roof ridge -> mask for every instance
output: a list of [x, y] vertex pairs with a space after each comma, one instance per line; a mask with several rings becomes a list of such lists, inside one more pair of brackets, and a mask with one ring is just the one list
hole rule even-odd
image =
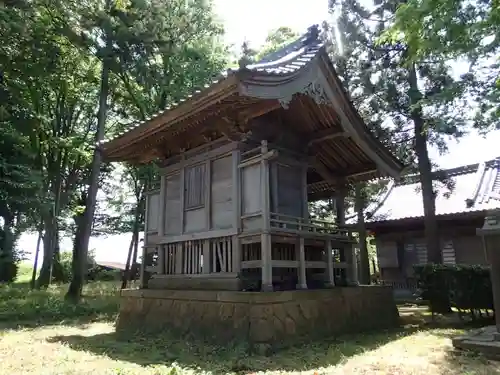
[[[443, 169], [437, 169], [432, 172], [434, 179], [438, 176], [444, 174], [446, 178], [449, 178], [477, 172], [477, 170], [482, 163], [484, 163], [486, 169], [491, 168], [500, 167], [500, 157], [489, 160], [471, 164], [461, 165], [461, 166]], [[408, 185], [418, 183], [418, 181], [413, 180], [420, 176], [420, 173], [408, 173], [410, 174], [403, 175], [400, 182], [396, 185]]]
[[293, 41], [286, 44], [277, 50], [269, 53], [265, 55], [260, 59], [254, 63], [248, 65], [259, 65], [277, 61], [293, 52], [294, 52], [301, 48], [309, 46], [313, 43], [310, 42], [315, 42], [319, 41], [319, 24], [314, 24], [307, 28], [307, 32], [303, 34]]

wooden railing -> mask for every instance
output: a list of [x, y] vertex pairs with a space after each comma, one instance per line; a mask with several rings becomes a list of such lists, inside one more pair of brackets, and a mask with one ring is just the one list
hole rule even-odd
[[209, 239], [210, 247], [209, 247], [211, 264], [210, 273], [218, 272], [233, 272], [233, 258], [232, 237], [219, 237], [215, 238]]
[[349, 229], [339, 227], [333, 223], [326, 221], [314, 219], [309, 219], [297, 217], [275, 213], [271, 213], [270, 216], [271, 228], [279, 228], [283, 230], [297, 233], [306, 232], [322, 234], [340, 237], [351, 237], [351, 233]]
[[234, 267], [233, 260], [233, 256], [232, 237], [219, 237], [201, 240], [194, 240], [171, 243], [163, 245], [150, 246], [146, 248], [147, 259], [146, 270], [151, 273], [162, 275], [190, 275], [214, 273], [226, 273], [233, 272]]

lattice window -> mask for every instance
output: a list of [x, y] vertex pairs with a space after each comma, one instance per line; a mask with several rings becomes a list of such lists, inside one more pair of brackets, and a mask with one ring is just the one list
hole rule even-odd
[[203, 207], [205, 203], [205, 164], [202, 164], [191, 167], [185, 169], [185, 209], [191, 209], [201, 207]]

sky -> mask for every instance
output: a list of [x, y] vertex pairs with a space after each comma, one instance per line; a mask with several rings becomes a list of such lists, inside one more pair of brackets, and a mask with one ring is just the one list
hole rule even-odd
[[[233, 0], [215, 0], [216, 11], [224, 24], [226, 32], [226, 43], [240, 46], [246, 39], [254, 49], [264, 43], [268, 32], [281, 26], [287, 26], [298, 32], [305, 32], [308, 27], [314, 24], [320, 24], [323, 20], [328, 19], [328, 0], [255, 0], [251, 1]], [[490, 132], [486, 138], [474, 133], [464, 137], [459, 142], [453, 141], [448, 143], [449, 150], [447, 154], [440, 156], [436, 150], [431, 150], [431, 157], [441, 168], [450, 168], [500, 157], [500, 131]], [[90, 248], [96, 248], [96, 260], [107, 261], [125, 262], [131, 235], [125, 234], [91, 239]], [[32, 260], [36, 246], [36, 234], [24, 234], [19, 241], [19, 247], [27, 252], [28, 259]], [[71, 250], [71, 239], [62, 239], [61, 249]]]

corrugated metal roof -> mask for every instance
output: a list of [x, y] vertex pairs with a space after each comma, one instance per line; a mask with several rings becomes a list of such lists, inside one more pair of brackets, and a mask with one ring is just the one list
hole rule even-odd
[[[500, 158], [485, 162], [436, 172], [445, 176], [452, 181], [454, 186], [451, 190], [445, 187], [437, 189], [436, 204], [436, 215], [444, 215], [480, 211], [500, 208]], [[367, 222], [376, 222], [424, 217], [422, 197], [418, 176], [409, 176], [406, 181], [398, 184], [389, 184], [386, 191], [382, 192], [379, 199], [385, 198], [384, 203], [375, 207], [368, 207], [366, 212]]]

